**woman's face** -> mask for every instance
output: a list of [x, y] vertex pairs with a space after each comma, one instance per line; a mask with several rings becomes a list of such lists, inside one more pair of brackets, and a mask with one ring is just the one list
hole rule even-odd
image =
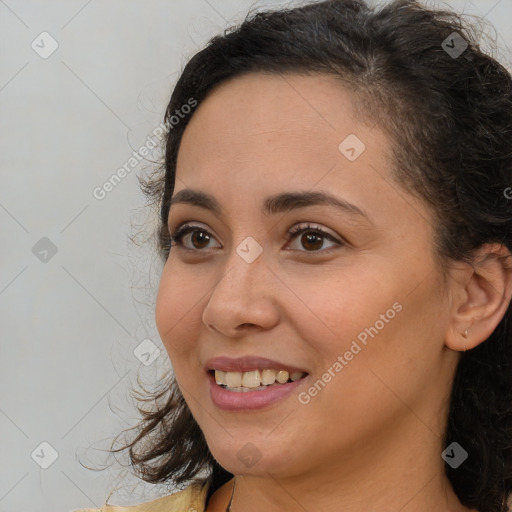
[[[171, 360], [179, 386], [216, 459], [232, 473], [287, 477], [312, 472], [339, 473], [344, 466], [355, 472], [378, 457], [408, 457], [408, 445], [421, 439], [429, 446], [439, 444], [457, 353], [447, 350], [443, 342], [450, 318], [449, 300], [434, 262], [432, 216], [423, 204], [398, 186], [391, 176], [390, 141], [378, 127], [356, 118], [351, 95], [330, 77], [318, 76], [250, 74], [225, 83], [197, 108], [184, 134], [178, 155], [175, 197], [186, 189], [211, 196], [219, 210], [185, 201], [172, 205], [168, 224], [172, 234], [186, 222], [196, 229], [182, 238], [183, 246], [173, 246], [162, 274], [156, 308], [157, 327]], [[296, 369], [308, 375], [291, 383], [241, 393], [220, 388], [207, 369], [232, 370]], [[328, 194], [342, 205], [313, 200], [273, 200], [269, 210], [267, 200], [286, 194]], [[246, 375], [235, 372], [228, 376], [231, 386], [259, 384], [255, 371]], [[213, 357], [242, 358], [247, 356], [272, 360], [256, 362], [247, 359], [244, 367], [222, 361], [208, 363]], [[307, 232], [289, 235], [289, 231], [310, 225]]]

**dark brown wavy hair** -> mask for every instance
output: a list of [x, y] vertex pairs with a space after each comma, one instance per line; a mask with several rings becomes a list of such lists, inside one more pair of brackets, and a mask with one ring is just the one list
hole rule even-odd
[[[512, 250], [512, 205], [505, 190], [512, 185], [512, 76], [500, 63], [480, 48], [478, 27], [453, 12], [429, 9], [412, 0], [397, 0], [373, 10], [362, 0], [329, 0], [287, 9], [249, 14], [243, 23], [212, 39], [205, 48], [192, 57], [186, 65], [174, 89], [164, 119], [168, 128], [164, 140], [165, 162], [155, 171], [139, 180], [151, 204], [160, 210], [160, 227], [157, 234], [159, 254], [165, 262], [171, 249], [167, 220], [175, 182], [176, 163], [180, 140], [193, 112], [177, 120], [176, 113], [193, 98], [199, 106], [223, 81], [252, 72], [325, 74], [336, 77], [355, 94], [362, 112], [388, 134], [393, 144], [394, 175], [405, 190], [423, 199], [431, 207], [436, 219], [435, 251], [440, 264], [451, 259], [471, 262], [472, 251], [486, 243], [497, 242]], [[508, 512], [507, 499], [512, 490], [512, 353], [511, 306], [489, 339], [462, 355], [455, 374], [443, 445], [457, 441], [470, 455], [457, 470], [445, 465], [447, 475], [461, 503], [480, 512]], [[211, 452], [171, 373], [166, 381], [158, 382], [156, 391], [145, 391], [140, 400], [151, 405], [149, 410], [138, 407], [143, 419], [135, 426], [137, 437], [112, 452], [128, 450], [131, 464], [139, 477], [148, 482], [180, 485], [193, 481], [211, 482], [209, 496], [233, 476], [218, 464]], [[469, 45], [459, 56], [447, 50], [455, 48], [454, 31]]]

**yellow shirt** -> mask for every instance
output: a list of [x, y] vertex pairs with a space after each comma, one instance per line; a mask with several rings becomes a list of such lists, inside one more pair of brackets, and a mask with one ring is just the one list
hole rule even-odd
[[71, 512], [205, 512], [207, 495], [209, 484], [206, 482], [202, 488], [200, 483], [193, 483], [183, 490], [170, 495], [152, 501], [131, 506], [121, 506], [105, 505], [98, 509], [80, 509], [74, 510]]

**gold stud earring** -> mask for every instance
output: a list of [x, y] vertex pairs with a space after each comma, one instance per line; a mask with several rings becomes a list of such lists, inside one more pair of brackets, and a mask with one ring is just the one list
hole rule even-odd
[[467, 327], [463, 333], [462, 332], [462, 336], [464, 339], [464, 352], [468, 351], [467, 350], [467, 341], [466, 343], [468, 336], [468, 331]]

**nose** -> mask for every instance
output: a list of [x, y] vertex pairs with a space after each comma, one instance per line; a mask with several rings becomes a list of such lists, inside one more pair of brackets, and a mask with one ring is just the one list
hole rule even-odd
[[228, 337], [240, 337], [248, 330], [264, 330], [273, 328], [279, 322], [279, 314], [276, 302], [279, 290], [277, 284], [278, 280], [271, 269], [267, 266], [262, 254], [252, 263], [245, 262], [234, 250], [233, 257], [229, 259], [224, 271], [213, 288], [208, 302], [203, 312], [202, 321], [209, 329]]

